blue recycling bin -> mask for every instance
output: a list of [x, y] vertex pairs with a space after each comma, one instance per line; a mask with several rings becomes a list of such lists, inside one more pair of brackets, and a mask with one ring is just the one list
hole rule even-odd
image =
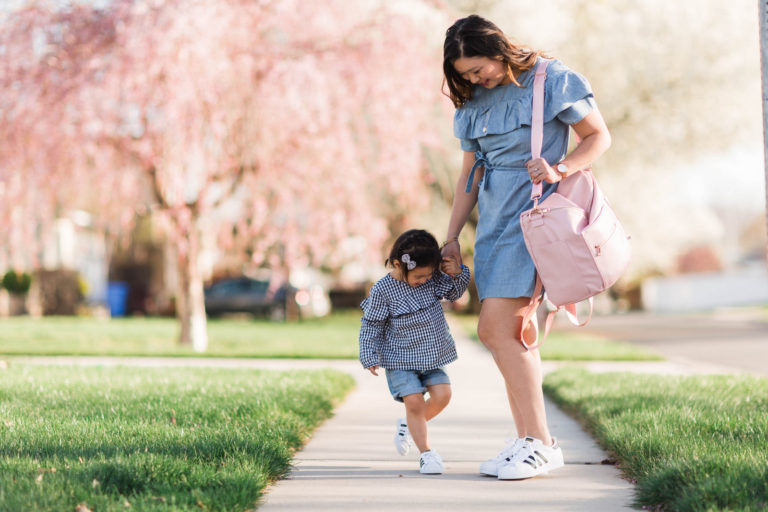
[[107, 286], [107, 303], [112, 317], [122, 317], [126, 315], [127, 309], [127, 302], [129, 291], [128, 283], [118, 281], [116, 282], [109, 282]]

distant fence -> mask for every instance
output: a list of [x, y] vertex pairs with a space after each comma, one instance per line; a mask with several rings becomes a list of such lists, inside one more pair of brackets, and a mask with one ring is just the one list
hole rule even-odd
[[647, 278], [642, 285], [642, 300], [644, 309], [654, 312], [665, 313], [708, 310], [720, 307], [739, 306], [768, 305], [768, 268], [759, 266], [720, 273], [690, 274], [670, 277]]

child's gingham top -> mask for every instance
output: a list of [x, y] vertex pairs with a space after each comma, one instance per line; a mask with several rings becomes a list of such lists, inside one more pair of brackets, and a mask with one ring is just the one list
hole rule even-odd
[[468, 285], [470, 278], [469, 268], [462, 265], [462, 272], [455, 278], [441, 272], [422, 285], [414, 287], [387, 274], [372, 287], [370, 294], [361, 304], [363, 314], [359, 339], [360, 347], [360, 360], [364, 368], [378, 366], [386, 369], [429, 370], [438, 368], [456, 360], [457, 356], [455, 346], [442, 310], [441, 299], [454, 301], [461, 297]]

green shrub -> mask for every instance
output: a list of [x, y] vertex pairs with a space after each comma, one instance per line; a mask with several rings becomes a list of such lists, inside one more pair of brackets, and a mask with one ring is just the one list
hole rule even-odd
[[2, 279], [2, 287], [12, 294], [23, 294], [27, 292], [31, 285], [31, 276], [25, 272], [19, 273], [13, 270], [10, 270], [5, 273]]

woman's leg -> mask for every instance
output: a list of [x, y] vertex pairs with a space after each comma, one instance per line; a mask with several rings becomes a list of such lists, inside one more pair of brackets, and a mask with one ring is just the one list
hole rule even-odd
[[[478, 326], [478, 336], [491, 353], [505, 381], [507, 393], [518, 437], [531, 436], [540, 440], [548, 447], [552, 442], [546, 420], [542, 383], [542, 374], [540, 357], [537, 348], [527, 352], [519, 340], [520, 327], [525, 309], [529, 303], [529, 298], [486, 298], [482, 303]], [[533, 336], [533, 329], [530, 325], [526, 332], [526, 339], [530, 341]]]

